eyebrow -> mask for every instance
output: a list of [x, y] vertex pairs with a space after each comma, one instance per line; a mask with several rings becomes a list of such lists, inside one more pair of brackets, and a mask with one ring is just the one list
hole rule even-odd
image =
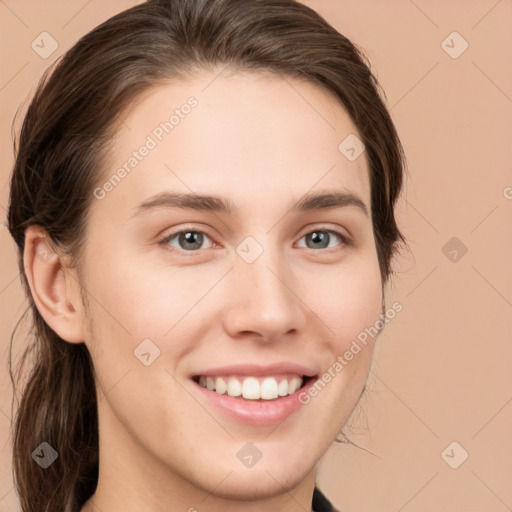
[[[178, 193], [166, 191], [151, 197], [135, 207], [135, 211], [132, 217], [145, 212], [160, 208], [174, 208], [222, 213], [233, 216], [239, 214], [239, 207], [229, 199], [214, 195], [187, 193]], [[360, 210], [364, 215], [369, 216], [368, 208], [362, 200], [351, 192], [324, 192], [320, 191], [307, 194], [301, 197], [291, 208], [291, 212], [306, 212], [318, 210], [325, 210], [353, 206]]]

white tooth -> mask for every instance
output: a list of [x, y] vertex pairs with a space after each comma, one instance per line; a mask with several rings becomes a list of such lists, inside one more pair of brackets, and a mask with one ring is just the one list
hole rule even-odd
[[300, 377], [293, 377], [289, 382], [288, 393], [291, 394], [295, 392], [301, 386], [302, 382], [302, 378]]
[[283, 379], [279, 382], [278, 391], [278, 395], [281, 396], [287, 396], [288, 394], [288, 383], [287, 379]]
[[207, 389], [212, 390], [214, 390], [215, 386], [215, 382], [214, 379], [208, 376], [206, 378], [206, 385]]
[[227, 391], [229, 396], [231, 396], [236, 397], [241, 395], [242, 393], [242, 386], [239, 380], [231, 376], [228, 380]]
[[203, 387], [206, 387], [206, 378], [204, 376], [200, 376], [199, 380], [199, 384]]
[[225, 393], [227, 389], [227, 385], [225, 381], [220, 377], [218, 377], [215, 381], [215, 389], [218, 394], [223, 394]]
[[247, 399], [258, 399], [261, 397], [260, 392], [260, 387], [259, 383], [257, 379], [253, 377], [248, 377], [244, 379], [242, 387], [242, 396]]
[[278, 387], [276, 379], [272, 377], [269, 377], [264, 379], [261, 385], [261, 391], [260, 389], [262, 399], [272, 399], [277, 398], [278, 394]]

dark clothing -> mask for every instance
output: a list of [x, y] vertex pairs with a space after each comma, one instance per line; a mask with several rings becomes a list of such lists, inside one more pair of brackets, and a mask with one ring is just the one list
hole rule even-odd
[[312, 502], [312, 508], [314, 512], [339, 512], [330, 502], [317, 487], [315, 487]]

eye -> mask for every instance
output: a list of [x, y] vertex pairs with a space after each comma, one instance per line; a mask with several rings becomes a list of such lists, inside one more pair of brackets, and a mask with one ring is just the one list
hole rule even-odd
[[[306, 247], [312, 249], [330, 249], [338, 245], [342, 246], [350, 244], [346, 236], [334, 230], [320, 229], [316, 229], [308, 233], [300, 239], [306, 239]], [[337, 244], [331, 244], [337, 240], [342, 242]]]
[[205, 233], [195, 230], [182, 230], [167, 236], [160, 242], [161, 244], [168, 245], [184, 252], [193, 252], [206, 247], [203, 247], [203, 243], [206, 239], [211, 240]]
[[[211, 242], [210, 247], [216, 246], [210, 237], [203, 232], [191, 229], [185, 229], [165, 236], [159, 243], [179, 252], [186, 252], [190, 253], [197, 252], [201, 249], [209, 248], [204, 246], [206, 239]], [[338, 231], [318, 228], [302, 236], [300, 240], [305, 239], [306, 243], [305, 247], [315, 250], [322, 249], [332, 249], [339, 245], [341, 247], [351, 245], [348, 237]], [[305, 245], [299, 245], [301, 248]]]

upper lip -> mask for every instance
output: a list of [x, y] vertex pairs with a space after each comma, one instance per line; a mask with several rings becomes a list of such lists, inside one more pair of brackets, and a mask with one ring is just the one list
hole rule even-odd
[[231, 375], [260, 376], [269, 376], [286, 373], [295, 374], [302, 376], [312, 377], [318, 374], [316, 371], [309, 367], [297, 364], [286, 362], [281, 362], [268, 365], [248, 364], [237, 364], [213, 368], [209, 368], [195, 373], [191, 376], [208, 376]]

